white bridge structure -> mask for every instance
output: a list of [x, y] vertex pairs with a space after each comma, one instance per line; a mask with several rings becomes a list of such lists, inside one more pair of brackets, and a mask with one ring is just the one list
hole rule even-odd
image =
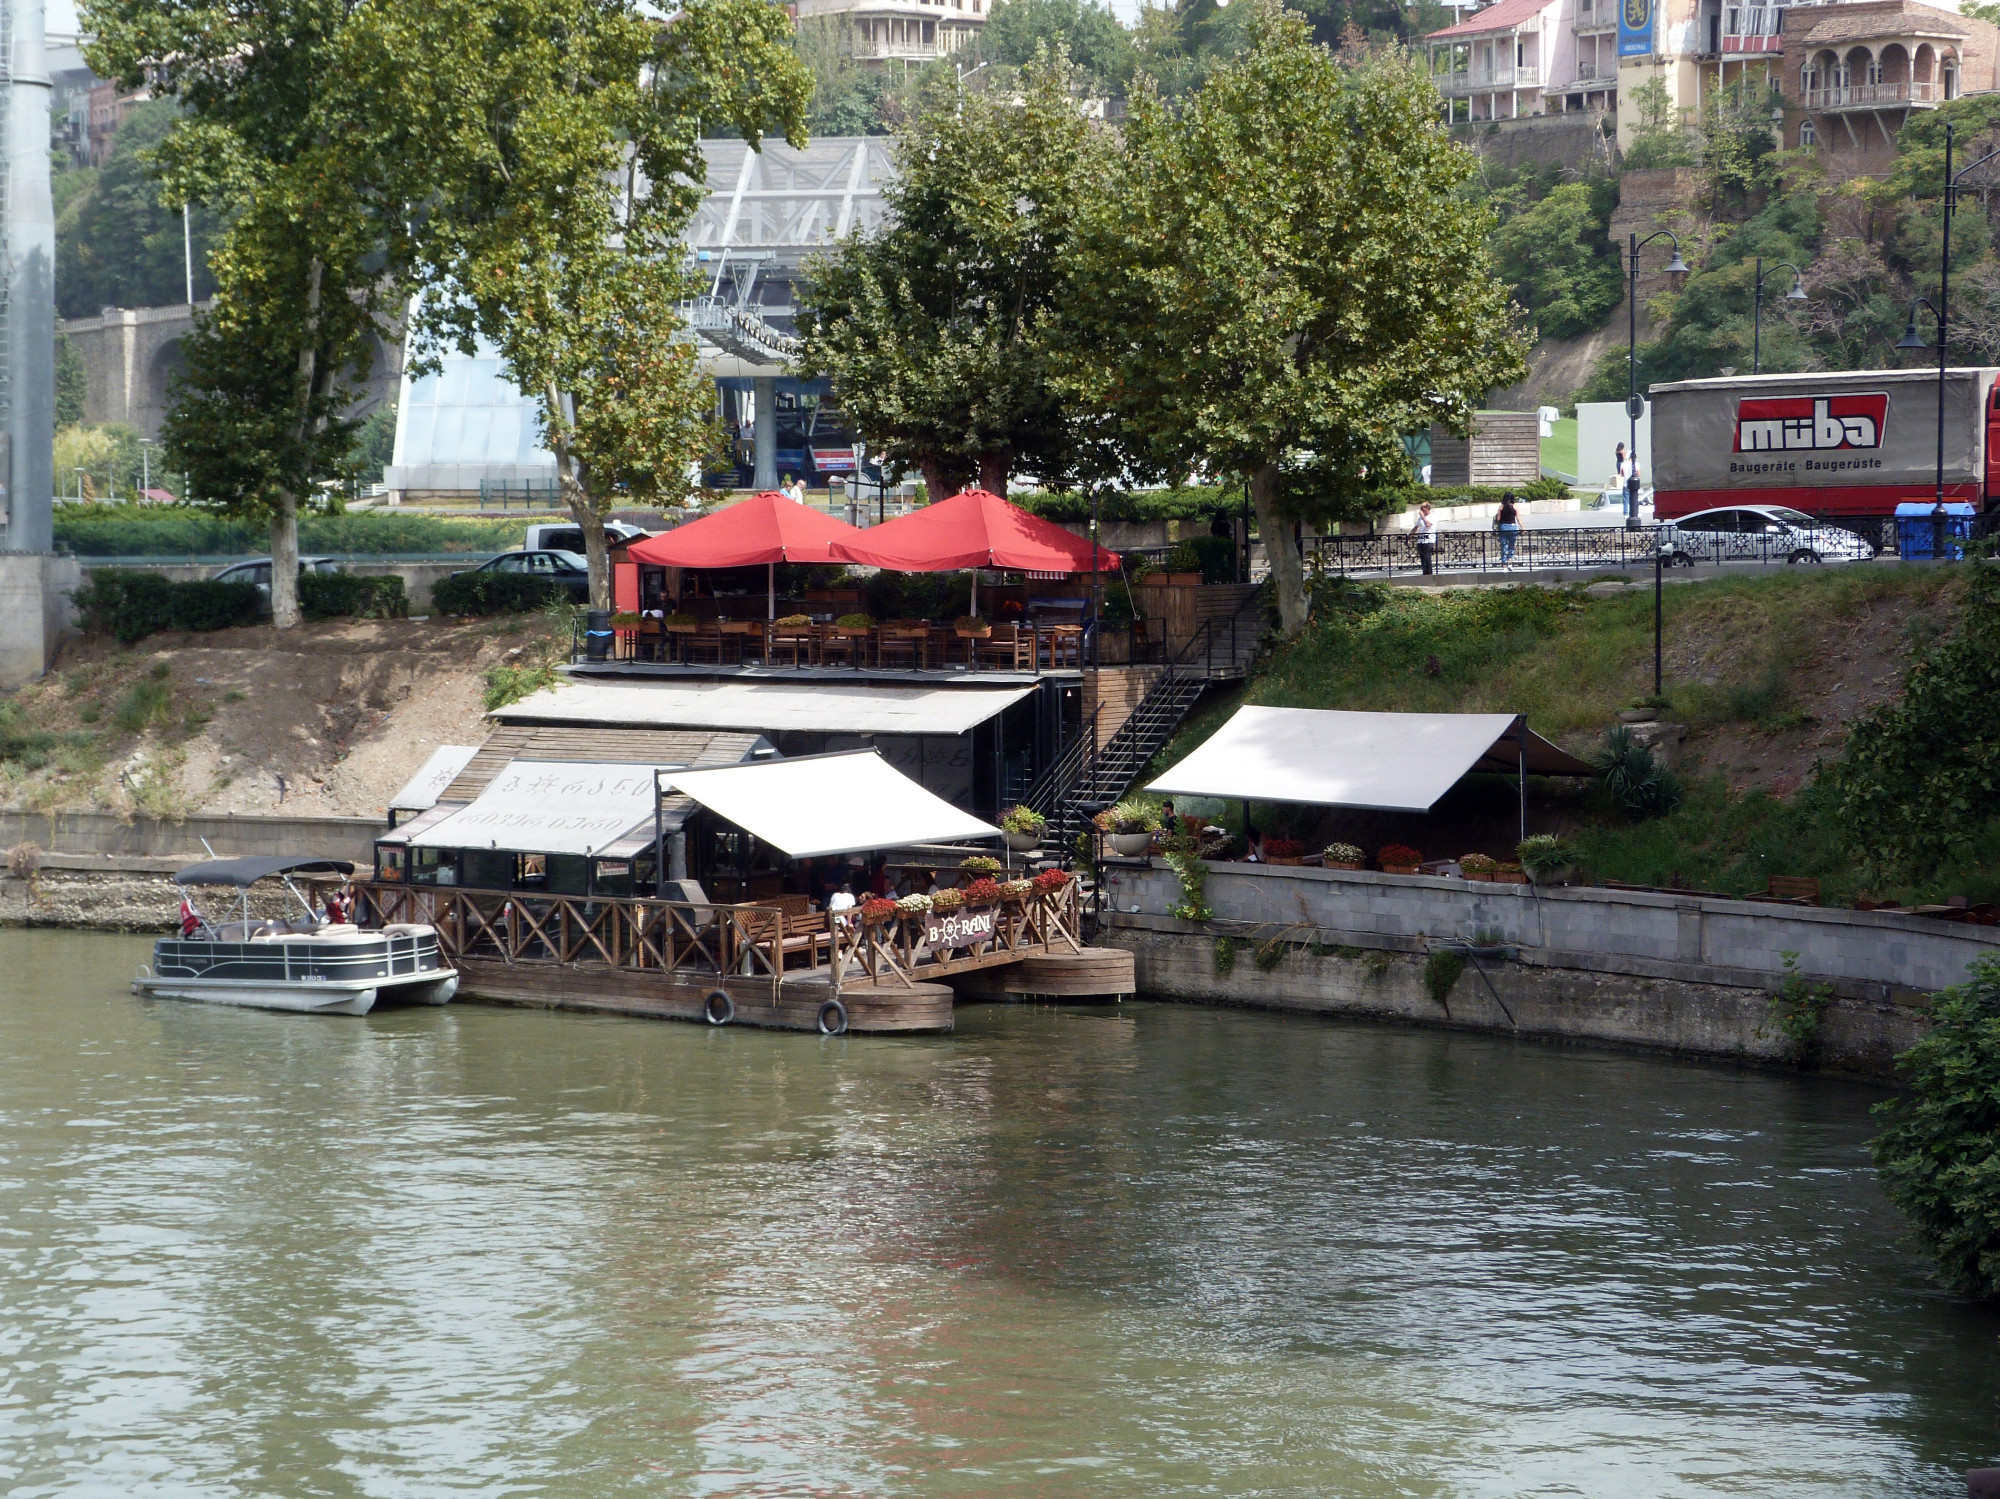
[[[802, 150], [769, 138], [755, 152], [741, 139], [702, 142], [709, 193], [684, 236], [706, 289], [681, 309], [701, 348], [701, 368], [718, 381], [718, 401], [732, 428], [744, 433], [756, 488], [777, 486], [779, 387], [797, 350], [795, 287], [807, 261], [852, 233], [874, 231], [883, 217], [883, 188], [892, 173], [887, 137], [834, 137], [815, 140]], [[394, 457], [384, 476], [388, 489], [398, 495], [554, 492], [554, 458], [538, 445], [538, 407], [506, 380], [496, 353], [483, 349], [470, 356], [449, 354], [436, 374], [402, 380]]]

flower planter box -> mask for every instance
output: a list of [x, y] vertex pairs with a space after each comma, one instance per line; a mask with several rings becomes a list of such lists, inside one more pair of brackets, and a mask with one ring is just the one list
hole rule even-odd
[[1328, 869], [1354, 871], [1361, 871], [1366, 867], [1362, 861], [1326, 861], [1323, 866]]
[[1383, 865], [1382, 873], [1396, 875], [1417, 875], [1420, 871], [1418, 865]]
[[1263, 861], [1272, 866], [1288, 866], [1295, 867], [1304, 865], [1305, 861], [1303, 856], [1292, 857], [1269, 856]]
[[1168, 573], [1164, 575], [1167, 586], [1182, 587], [1196, 587], [1201, 585], [1203, 575], [1198, 571]]
[[1494, 882], [1496, 876], [1490, 871], [1477, 871], [1460, 869], [1461, 875], [1465, 880], [1479, 882]]
[[1525, 885], [1531, 882], [1525, 872], [1515, 871], [1502, 871], [1496, 873], [1492, 876], [1493, 882], [1514, 885]]

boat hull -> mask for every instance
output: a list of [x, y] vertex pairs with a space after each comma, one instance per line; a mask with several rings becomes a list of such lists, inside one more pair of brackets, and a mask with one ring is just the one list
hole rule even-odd
[[299, 933], [226, 930], [229, 941], [210, 938], [163, 938], [155, 943], [153, 967], [142, 970], [133, 982], [134, 992], [148, 996], [299, 1013], [367, 1014], [380, 1003], [447, 1004], [455, 994], [460, 976], [439, 957], [435, 932], [424, 926], [372, 932], [338, 928]]

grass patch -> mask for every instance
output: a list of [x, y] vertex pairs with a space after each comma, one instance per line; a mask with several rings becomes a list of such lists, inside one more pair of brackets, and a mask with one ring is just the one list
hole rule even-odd
[[45, 729], [29, 723], [15, 704], [0, 704], [0, 761], [27, 771], [35, 771], [51, 767], [73, 773], [94, 770], [102, 762], [94, 735], [87, 733], [64, 733]]
[[167, 723], [172, 715], [173, 691], [171, 683], [162, 676], [148, 676], [132, 683], [118, 699], [113, 709], [112, 726], [123, 733], [141, 733], [150, 727]]

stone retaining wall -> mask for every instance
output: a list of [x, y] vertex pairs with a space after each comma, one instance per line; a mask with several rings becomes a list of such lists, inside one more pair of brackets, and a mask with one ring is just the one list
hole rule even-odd
[[191, 862], [207, 857], [202, 841], [205, 837], [218, 857], [305, 854], [348, 860], [373, 868], [373, 841], [385, 828], [385, 823], [365, 818], [234, 816], [195, 816], [176, 822], [140, 817], [128, 821], [108, 812], [69, 812], [46, 814], [0, 809], [0, 848], [29, 842], [44, 850], [78, 854], [185, 857]]
[[[1784, 1037], [1769, 1029], [1768, 1000], [1786, 974], [1784, 953], [1795, 953], [1799, 973], [1834, 992], [1815, 1066], [1887, 1079], [1893, 1056], [1920, 1035], [1929, 995], [1960, 981], [1975, 958], [2000, 954], [2000, 929], [1962, 926], [1912, 916], [1588, 888], [1550, 889], [1307, 868], [1212, 865], [1206, 894], [1217, 921], [1201, 928], [1165, 915], [1179, 896], [1178, 880], [1163, 862], [1113, 861], [1106, 864], [1110, 931], [1100, 940], [1134, 950], [1141, 991], [1167, 997], [1366, 1015], [1624, 1043], [1763, 1061], [1793, 1060]], [[1427, 952], [1480, 940], [1501, 946], [1506, 957], [1486, 961], [1492, 986], [1470, 969], [1457, 980], [1444, 1006], [1433, 1000], [1421, 978]], [[1287, 945], [1283, 962], [1266, 973], [1245, 953], [1225, 978], [1215, 973], [1214, 950], [1218, 934]]]

